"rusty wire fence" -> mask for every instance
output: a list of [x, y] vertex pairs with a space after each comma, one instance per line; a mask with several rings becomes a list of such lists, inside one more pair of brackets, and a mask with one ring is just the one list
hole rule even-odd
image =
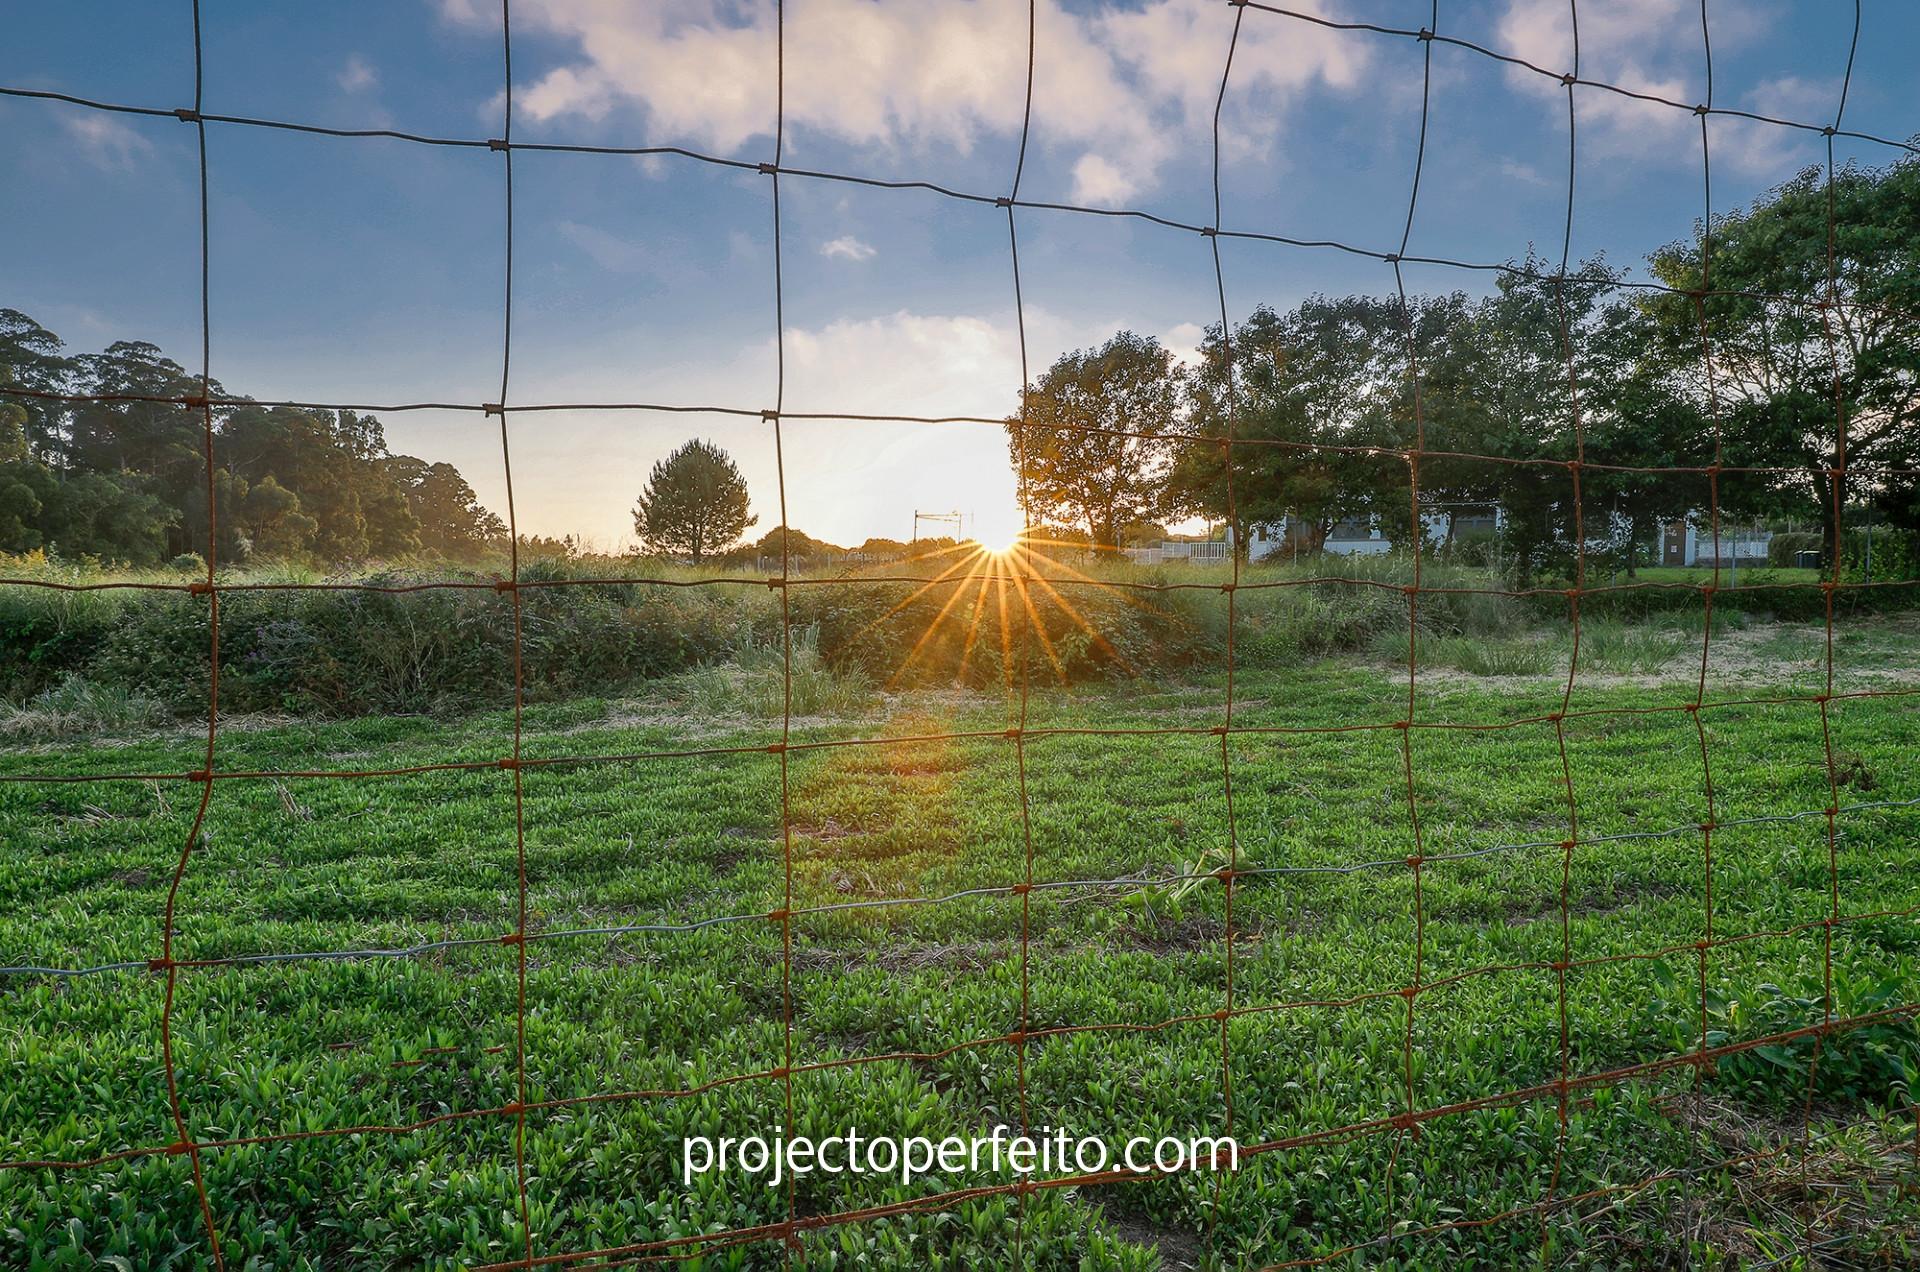
[[[1004, 195], [785, 164], [785, 9], [780, 9], [772, 154], [757, 162], [670, 146], [602, 146], [514, 140], [512, 0], [501, 2], [503, 113], [498, 137], [447, 137], [239, 116], [206, 110], [199, 4], [194, 3], [195, 88], [191, 106], [109, 103], [36, 88], [0, 87], [0, 96], [50, 101], [75, 110], [175, 119], [194, 129], [199, 151], [200, 392], [191, 396], [75, 395], [5, 387], [0, 394], [72, 402], [154, 402], [196, 412], [202, 423], [210, 541], [204, 577], [185, 584], [0, 579], [11, 587], [180, 591], [207, 605], [211, 672], [202, 763], [189, 772], [5, 774], [4, 782], [181, 781], [198, 792], [192, 824], [173, 869], [153, 958], [68, 967], [0, 967], [0, 976], [73, 978], [148, 972], [164, 987], [158, 1042], [174, 1139], [81, 1159], [0, 1161], [0, 1170], [80, 1172], [154, 1156], [186, 1157], [205, 1230], [204, 1260], [224, 1268], [219, 1197], [208, 1189], [202, 1158], [233, 1148], [348, 1136], [407, 1136], [441, 1124], [478, 1119], [511, 1123], [522, 1251], [496, 1268], [592, 1268], [682, 1262], [742, 1246], [800, 1248], [804, 1234], [898, 1216], [956, 1209], [981, 1198], [1116, 1185], [1153, 1176], [1118, 1169], [988, 1184], [836, 1213], [800, 1214], [790, 1182], [784, 1221], [603, 1249], [549, 1250], [530, 1221], [527, 1119], [587, 1105], [682, 1099], [739, 1083], [773, 1083], [793, 1133], [797, 1074], [1003, 1047], [1012, 1053], [1025, 1125], [1028, 1048], [1065, 1035], [1217, 1025], [1224, 1133], [1236, 1137], [1233, 1089], [1286, 1078], [1282, 1059], [1234, 1057], [1228, 1025], [1244, 1017], [1399, 1000], [1404, 1020], [1402, 1106], [1370, 1119], [1238, 1146], [1241, 1158], [1382, 1136], [1414, 1137], [1429, 1123], [1480, 1111], [1549, 1103], [1559, 1126], [1552, 1173], [1536, 1203], [1388, 1233], [1282, 1267], [1379, 1256], [1442, 1234], [1538, 1218], [1545, 1242], [1547, 1215], [1782, 1156], [1805, 1158], [1815, 1144], [1848, 1128], [1814, 1130], [1814, 1087], [1823, 1043], [1852, 1029], [1913, 1018], [1920, 999], [1848, 1016], [1836, 1010], [1833, 958], [1834, 931], [1869, 920], [1912, 919], [1920, 907], [1852, 913], [1840, 893], [1839, 819], [1865, 811], [1920, 807], [1920, 799], [1842, 803], [1830, 712], [1838, 701], [1920, 695], [1920, 689], [1835, 689], [1835, 600], [1859, 589], [1915, 586], [1903, 581], [1843, 580], [1837, 567], [1818, 583], [1723, 583], [1718, 563], [1708, 583], [1632, 582], [1588, 586], [1583, 472], [1690, 474], [1705, 478], [1715, 560], [1720, 563], [1720, 477], [1785, 475], [1797, 470], [1720, 464], [1720, 409], [1707, 304], [1728, 297], [1808, 305], [1797, 298], [1712, 287], [1713, 186], [1708, 118], [1725, 116], [1822, 137], [1826, 144], [1827, 270], [1820, 312], [1834, 371], [1830, 530], [1840, 543], [1847, 483], [1910, 473], [1848, 465], [1849, 405], [1842, 392], [1833, 315], [1864, 303], [1842, 297], [1835, 255], [1835, 141], [1844, 138], [1912, 155], [1920, 146], [1843, 127], [1861, 21], [1855, 4], [1847, 67], [1830, 122], [1777, 118], [1713, 102], [1711, 29], [1704, 0], [1699, 17], [1708, 96], [1691, 103], [1581, 75], [1578, 0], [1567, 6], [1575, 35], [1573, 64], [1558, 70], [1444, 32], [1438, 0], [1419, 30], [1346, 20], [1245, 0], [1222, 0], [1219, 33], [1225, 53], [1212, 120], [1212, 221], [1196, 226], [1148, 213], [1022, 199], [1036, 62], [1036, 8], [1027, 7], [1025, 109], [1018, 157]], [[1226, 612], [1225, 688], [1216, 724], [1158, 728], [1028, 727], [1027, 645], [1021, 645], [1016, 712], [1006, 729], [795, 741], [791, 589], [927, 581], [915, 573], [801, 578], [784, 552], [777, 577], [522, 579], [512, 485], [512, 422], [548, 411], [703, 412], [763, 421], [778, 464], [780, 524], [786, 525], [785, 420], [1005, 424], [998, 418], [784, 411], [786, 333], [780, 252], [782, 181], [824, 182], [931, 193], [1004, 219], [1024, 384], [1030, 385], [1017, 227], [1027, 213], [1124, 218], [1208, 241], [1226, 365], [1227, 435], [1213, 441], [1229, 459], [1236, 448], [1274, 447], [1406, 464], [1413, 577], [1405, 584], [1318, 571], [1310, 577], [1245, 579], [1236, 553], [1229, 582], [1049, 579], [1050, 587], [1217, 591]], [[490, 151], [499, 155], [506, 231], [501, 253], [502, 347], [498, 388], [489, 401], [374, 404], [243, 399], [213, 394], [207, 134], [224, 127]], [[512, 401], [514, 156], [521, 151], [658, 157], [765, 176], [771, 196], [777, 385], [772, 405]], [[1389, 268], [1403, 316], [1410, 314], [1404, 265], [1523, 277], [1556, 295], [1575, 449], [1571, 460], [1428, 450], [1420, 399], [1420, 350], [1406, 322], [1406, 374], [1413, 387], [1412, 444], [1400, 450], [1235, 437], [1232, 325], [1221, 239], [1341, 253]], [[397, 959], [494, 944], [511, 950], [518, 989], [512, 1052], [517, 1098], [399, 1125], [350, 1125], [255, 1136], [195, 1137], [183, 1107], [175, 1065], [175, 995], [184, 975], [251, 964]], [[497, 768], [511, 775], [518, 879], [513, 921], [499, 935], [381, 947], [177, 959], [176, 907], [217, 788], [225, 782], [288, 778], [368, 778]], [[249, 770], [220, 765], [220, 605], [225, 592], [290, 589], [391, 592], [455, 589], [497, 590], [513, 613], [514, 689], [511, 744], [500, 758], [375, 769]], [[382, 411], [445, 410], [498, 419], [512, 560], [505, 579], [402, 584], [221, 582], [215, 550], [217, 411], [240, 404]], [[1680, 294], [1697, 314], [1716, 456], [1707, 466], [1643, 467], [1587, 461], [1566, 288], [1589, 280], [1570, 269], [1578, 131], [1577, 90], [1613, 94], [1699, 119], [1704, 233], [1700, 287], [1611, 279], [1607, 285]], [[607, 755], [523, 756], [522, 596], [531, 589], [614, 583], [766, 588], [778, 593], [783, 623], [784, 706], [779, 742]], [[778, 757], [784, 899], [776, 909], [686, 921], [543, 930], [529, 922], [524, 775], [528, 770], [766, 753]], [[1252, 22], [1310, 24], [1358, 40], [1415, 41], [1423, 62], [1419, 142], [1399, 243], [1385, 248], [1228, 227], [1221, 196], [1221, 120], [1242, 28]], [[782, 1064], [678, 1089], [609, 1090], [572, 1098], [535, 1100], [527, 1078], [528, 946], [545, 941], [770, 923], [781, 932]], [[807, 751], [966, 740], [1004, 740], [1014, 756], [1025, 870], [1022, 882], [940, 895], [796, 906], [790, 757]], [[873, 907], [935, 905], [981, 895], [1020, 899], [1020, 1006], [1009, 1028], [926, 1052], [895, 1052], [795, 1063], [793, 925], [808, 916]], [[1437, 46], [1563, 85], [1568, 137], [1565, 228], [1557, 270], [1412, 254]], [[1224, 867], [1184, 874], [1055, 880], [1036, 875], [1026, 752], [1039, 739], [1076, 734], [1217, 738], [1227, 837]], [[1030, 995], [1032, 897], [1058, 891], [1139, 889], [1217, 880], [1224, 892], [1224, 994], [1217, 1009], [1144, 1025], [1094, 1021], [1034, 1027]], [[1810, 1039], [1813, 1059], [1798, 1142], [1578, 1190], [1562, 1187], [1569, 1110], [1583, 1094], [1676, 1071], [1700, 1075], [1733, 1054]], [[1312, 726], [1249, 724], [1235, 720], [1235, 602], [1245, 591], [1322, 585], [1383, 589], [1404, 596], [1408, 625], [1404, 711], [1395, 719]], [[1243, 865], [1233, 802], [1235, 736], [1375, 732], [1397, 739], [1411, 850], [1403, 856], [1339, 865]], [[1411, 979], [1330, 1001], [1250, 1001], [1236, 984], [1235, 886], [1252, 877], [1401, 870], [1412, 876]], [[1563, 471], [1572, 485], [1575, 558], [1570, 588], [1467, 588], [1423, 583], [1422, 462], [1438, 458]], [[1422, 714], [1417, 640], [1422, 596], [1459, 593], [1564, 598], [1574, 651], [1555, 711], [1494, 723], [1451, 721]], [[1419, 811], [1412, 733], [1551, 728], [1565, 794], [1564, 836], [1428, 855]], [[1415, 1093], [1415, 1020], [1424, 996], [1474, 978], [1516, 970], [1552, 973], [1560, 1028], [1555, 1079], [1454, 1103], [1424, 1104]], [[1559, 957], [1427, 976], [1423, 871], [1436, 864], [1530, 849], [1559, 853]], [[1567, 742], [1568, 723], [1597, 716], [1670, 714], [1689, 720], [1697, 738], [1704, 819], [1693, 825], [1584, 835]], [[1613, 842], [1697, 834], [1705, 928], [1695, 941], [1605, 956], [1575, 957], [1569, 891], [1575, 853]], [[1693, 697], [1661, 706], [1575, 709], [1584, 598], [1662, 588], [1696, 591], [1704, 604], [1699, 675]], [[1568, 1021], [1568, 974], [1605, 964], [1692, 957], [1698, 971], [1701, 1033], [1692, 1050], [1597, 1072], [1575, 1073]], [[1716, 595], [1797, 587], [1824, 598], [1824, 684], [1816, 694], [1707, 698]], [[1737, 706], [1803, 707], [1818, 714], [1826, 806], [1720, 820], [1705, 715]], [[1827, 893], [1824, 918], [1764, 931], [1714, 930], [1715, 834], [1738, 827], [1806, 821], [1824, 824]], [[1821, 940], [1825, 987], [1819, 1023], [1715, 1045], [1708, 1035], [1709, 964], [1717, 949], [1811, 933]], [[1233, 463], [1224, 464], [1229, 522], [1234, 520]], [[1051, 422], [1047, 427], [1132, 436], [1119, 431]], [[1815, 1259], [1815, 1226], [1806, 1223], [1804, 1256]], [[1025, 452], [1024, 408], [1013, 437]], [[998, 578], [1019, 587], [1021, 569]]]

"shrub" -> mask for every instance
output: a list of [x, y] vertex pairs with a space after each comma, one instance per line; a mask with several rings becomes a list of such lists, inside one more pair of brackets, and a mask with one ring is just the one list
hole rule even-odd
[[1879, 527], [1869, 531], [1864, 528], [1846, 530], [1842, 538], [1842, 579], [1850, 583], [1912, 580], [1920, 576], [1920, 537], [1914, 531], [1892, 527]]
[[1806, 551], [1823, 552], [1826, 546], [1825, 534], [1818, 531], [1775, 532], [1768, 544], [1768, 564], [1777, 567], [1794, 567], [1798, 565], [1799, 554]]

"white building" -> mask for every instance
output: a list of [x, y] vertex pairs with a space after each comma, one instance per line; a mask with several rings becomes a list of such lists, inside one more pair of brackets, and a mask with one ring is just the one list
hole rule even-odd
[[[1404, 529], [1404, 520], [1393, 522], [1378, 516], [1342, 519], [1330, 529], [1322, 547], [1325, 552], [1337, 555], [1382, 555], [1394, 548], [1393, 529]], [[1454, 536], [1497, 532], [1505, 518], [1497, 507], [1476, 506], [1470, 511], [1432, 511], [1422, 516], [1429, 544], [1438, 545], [1447, 542], [1450, 530]], [[1250, 559], [1256, 561], [1288, 550], [1289, 544], [1300, 545], [1308, 541], [1307, 527], [1292, 517], [1283, 517], [1276, 523], [1255, 524], [1249, 536]]]

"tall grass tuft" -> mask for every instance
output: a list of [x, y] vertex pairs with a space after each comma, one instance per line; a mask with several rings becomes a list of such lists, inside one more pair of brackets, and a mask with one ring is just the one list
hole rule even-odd
[[0, 735], [14, 739], [120, 734], [162, 728], [172, 722], [172, 713], [159, 701], [120, 685], [98, 683], [72, 674], [54, 686], [38, 693], [21, 705], [0, 702]]
[[[743, 627], [727, 658], [675, 675], [667, 685], [667, 694], [706, 714], [739, 714], [761, 719], [780, 719], [788, 709], [786, 665], [788, 660], [777, 633], [770, 639], [757, 638], [751, 627]], [[792, 631], [791, 712], [796, 716], [840, 716], [857, 714], [871, 707], [876, 695], [871, 680], [857, 668], [835, 670], [821, 656], [817, 624]]]

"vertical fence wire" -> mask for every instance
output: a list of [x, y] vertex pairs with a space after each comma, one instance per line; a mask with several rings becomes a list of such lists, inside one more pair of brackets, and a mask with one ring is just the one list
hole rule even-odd
[[[1236, 495], [1234, 442], [1239, 408], [1231, 326], [1218, 231], [1222, 223], [1221, 118], [1245, 13], [1245, 6], [1236, 6], [1211, 122], [1212, 172], [1212, 220], [1206, 236], [1212, 261], [1221, 323], [1219, 349], [1225, 405], [1222, 445], [1231, 580], [1225, 586], [1225, 681], [1222, 723], [1218, 730], [1228, 855], [1227, 867], [1219, 876], [1223, 884], [1224, 1006], [1215, 1014], [1218, 1024], [1224, 1128], [1227, 1137], [1236, 1136], [1230, 1027], [1235, 1013], [1236, 940], [1234, 904], [1239, 864], [1239, 847], [1231, 759], [1235, 703], [1237, 600], [1243, 555], [1250, 552], [1251, 527], [1241, 523]], [[1218, 1216], [1227, 1185], [1227, 1172], [1214, 1170], [1214, 1204], [1208, 1215], [1207, 1232], [1210, 1243], [1217, 1238]]]
[[198, 380], [206, 492], [207, 548], [203, 594], [207, 599], [209, 663], [206, 734], [197, 807], [172, 875], [163, 912], [160, 963], [165, 975], [165, 991], [159, 1028], [167, 1102], [177, 1138], [167, 1151], [188, 1155], [191, 1176], [213, 1263], [224, 1270], [224, 1253], [212, 1211], [200, 1146], [187, 1122], [180, 1097], [173, 1024], [179, 976], [174, 954], [179, 897], [193, 850], [203, 834], [213, 791], [219, 712], [220, 630], [219, 597], [215, 574], [218, 568], [215, 445], [211, 392], [210, 216], [206, 124], [201, 112], [204, 102], [205, 63], [199, 0], [194, 0], [191, 11], [194, 52], [194, 106], [183, 117], [194, 124], [198, 171], [201, 359]]
[[1425, 449], [1425, 423], [1417, 321], [1406, 289], [1402, 260], [1410, 248], [1424, 170], [1431, 112], [1433, 38], [1438, 32], [1438, 0], [1433, 0], [1421, 42], [1422, 78], [1419, 121], [1414, 164], [1399, 247], [1390, 261], [1407, 357], [1407, 381], [1414, 445], [1408, 456], [1409, 533], [1412, 555], [1412, 581], [1405, 591], [1408, 619], [1406, 704], [1397, 734], [1405, 789], [1411, 850], [1405, 859], [1413, 881], [1411, 977], [1402, 992], [1402, 1045], [1403, 1125], [1398, 1128], [1387, 1164], [1386, 1192], [1391, 1206], [1401, 1155], [1422, 1130], [1413, 1117], [1417, 1107], [1415, 1069], [1416, 1001], [1425, 981], [1425, 837], [1419, 810], [1411, 737], [1418, 706], [1419, 596], [1424, 575], [1425, 526], [1420, 501], [1420, 457]]
[[525, 836], [524, 772], [522, 765], [524, 722], [524, 620], [517, 522], [509, 432], [509, 386], [513, 337], [514, 232], [512, 39], [511, 0], [500, 0], [503, 78], [502, 133], [498, 150], [503, 160], [502, 347], [498, 407], [509, 544], [509, 576], [505, 589], [510, 601], [512, 629], [511, 661], [513, 678], [510, 771], [513, 804], [516, 889], [515, 923], [511, 941], [515, 970], [515, 1091], [513, 1122], [515, 1192], [521, 1239], [527, 1261], [533, 1260], [533, 1237], [526, 1157], [526, 1126], [530, 1096], [527, 1070], [528, 872]]
[[1855, 0], [1848, 53], [1833, 122], [1825, 131], [1825, 300], [1820, 306], [1824, 338], [1831, 367], [1835, 421], [1834, 456], [1830, 478], [1833, 552], [1833, 567], [1824, 594], [1824, 644], [1823, 689], [1817, 700], [1829, 800], [1824, 811], [1829, 903], [1822, 929], [1822, 1019], [1813, 1039], [1802, 1125], [1801, 1179], [1806, 1205], [1804, 1227], [1806, 1261], [1810, 1268], [1815, 1261], [1817, 1206], [1808, 1179], [1813, 1117], [1820, 1060], [1834, 1020], [1833, 933], [1839, 914], [1838, 828], [1839, 784], [1832, 737], [1831, 704], [1835, 689], [1834, 626], [1835, 590], [1841, 575], [1844, 552], [1844, 503], [1848, 458], [1847, 408], [1834, 315], [1838, 301], [1835, 136], [1844, 118], [1859, 41], [1861, 13], [1859, 0]]
[[[1013, 1048], [1019, 1117], [1023, 1135], [1031, 1132], [1028, 1086], [1028, 1036], [1031, 1025], [1031, 930], [1035, 861], [1026, 747], [1030, 702], [1030, 670], [1035, 631], [1034, 608], [1023, 599], [1021, 639], [1017, 653], [1018, 700], [1016, 725], [1012, 728], [1023, 857], [1023, 877], [1016, 889], [1020, 903], [1019, 1009]], [[1005, 205], [1020, 368], [1019, 398], [1014, 429], [1018, 500], [1022, 523], [1013, 549], [1015, 561], [1025, 561], [1033, 548], [1028, 540], [1034, 526], [1027, 434], [1028, 399], [1031, 382], [1015, 210], [1024, 173], [1032, 125], [1034, 77], [1037, 52], [1037, 0], [1028, 0], [1027, 51], [1021, 130], [1014, 173]], [[1027, 1227], [1030, 1191], [1022, 1188], [1016, 1197], [1015, 1260], [1020, 1267], [1027, 1264]], [[983, 581], [974, 604], [984, 607], [987, 584]], [[998, 595], [1003, 623], [1005, 611], [1004, 583]]]

